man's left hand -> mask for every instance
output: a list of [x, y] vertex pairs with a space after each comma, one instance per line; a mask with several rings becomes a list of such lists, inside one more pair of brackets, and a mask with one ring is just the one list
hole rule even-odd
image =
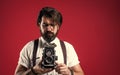
[[60, 63], [56, 62], [57, 65], [55, 69], [57, 73], [58, 71], [59, 74], [66, 75], [70, 75], [70, 71], [68, 67], [66, 67], [68, 66], [63, 63]]

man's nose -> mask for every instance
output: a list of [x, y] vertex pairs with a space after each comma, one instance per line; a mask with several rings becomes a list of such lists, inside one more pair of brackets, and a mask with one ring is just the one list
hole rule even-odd
[[47, 26], [47, 31], [51, 31], [52, 30], [52, 26], [50, 25]]

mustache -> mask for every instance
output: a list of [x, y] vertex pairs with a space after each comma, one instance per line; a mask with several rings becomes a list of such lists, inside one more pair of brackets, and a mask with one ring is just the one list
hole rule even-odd
[[54, 33], [50, 31], [46, 31], [45, 34], [54, 34]]

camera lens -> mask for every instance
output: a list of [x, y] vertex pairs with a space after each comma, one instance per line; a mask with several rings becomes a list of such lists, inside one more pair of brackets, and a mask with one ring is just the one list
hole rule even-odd
[[47, 50], [46, 54], [47, 56], [51, 56], [52, 54], [51, 50]]
[[49, 64], [53, 62], [53, 58], [51, 57], [46, 57], [46, 61], [45, 59], [46, 63], [48, 63]]

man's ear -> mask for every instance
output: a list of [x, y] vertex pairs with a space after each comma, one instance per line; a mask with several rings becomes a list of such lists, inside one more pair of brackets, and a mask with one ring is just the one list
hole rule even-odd
[[41, 25], [40, 21], [37, 26], [39, 27]]
[[37, 27], [40, 29], [41, 29], [41, 23], [38, 23]]
[[57, 25], [58, 30], [61, 28], [59, 27], [61, 26]]

